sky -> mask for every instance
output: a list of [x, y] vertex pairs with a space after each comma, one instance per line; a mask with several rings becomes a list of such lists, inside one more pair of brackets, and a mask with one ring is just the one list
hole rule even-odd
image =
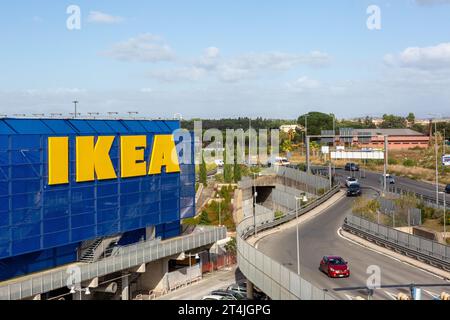
[[187, 0], [143, 1], [94, 0], [64, 1], [45, 0], [35, 1], [16, 0], [2, 3], [0, 13], [0, 37], [3, 43], [0, 52], [0, 114], [9, 116], [58, 113], [66, 115], [73, 111], [72, 101], [79, 100], [78, 111], [83, 114], [117, 112], [121, 115], [136, 111], [142, 116], [157, 118], [171, 118], [180, 114], [185, 118], [259, 117], [293, 119], [311, 110], [337, 114], [338, 118], [378, 117], [386, 113], [405, 115], [412, 111], [420, 118], [450, 116], [450, 0], [347, 0], [287, 1]]

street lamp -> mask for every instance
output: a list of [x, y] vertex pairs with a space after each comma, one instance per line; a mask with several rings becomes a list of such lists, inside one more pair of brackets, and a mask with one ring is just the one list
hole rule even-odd
[[440, 192], [438, 193], [443, 195], [443, 208], [444, 216], [443, 214], [444, 220], [444, 241], [446, 238], [446, 193], [444, 192]]
[[217, 190], [216, 198], [218, 199], [219, 212], [219, 227], [222, 226], [221, 217], [221, 202], [220, 197], [219, 190]]
[[297, 242], [296, 240], [297, 256], [297, 272], [300, 277], [300, 258], [299, 231], [298, 211], [299, 211], [298, 205], [298, 201], [307, 202], [308, 200], [306, 196], [306, 194], [305, 194], [301, 197], [295, 197], [295, 204], [296, 210], [295, 208], [296, 216], [296, 236]]
[[189, 285], [193, 284], [192, 283], [192, 257], [195, 257], [196, 261], [200, 258], [198, 254], [196, 254], [194, 255], [190, 254], [188, 255], [189, 259]]
[[256, 215], [256, 200], [257, 196], [256, 185], [256, 175], [258, 175], [257, 173], [253, 173], [253, 189], [252, 187], [253, 195], [252, 193], [253, 199], [253, 208], [254, 226], [254, 235], [256, 238], [257, 234]]
[[75, 294], [78, 291], [80, 293], [79, 297], [80, 295], [80, 300], [82, 300], [82, 292], [85, 292], [85, 295], [90, 295], [91, 293], [89, 287], [88, 287], [84, 289], [80, 287], [81, 288], [77, 288], [74, 286], [72, 286], [70, 292], [71, 294]]

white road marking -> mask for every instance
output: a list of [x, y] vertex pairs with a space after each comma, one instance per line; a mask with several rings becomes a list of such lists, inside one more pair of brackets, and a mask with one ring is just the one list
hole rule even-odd
[[428, 290], [424, 289], [422, 289], [422, 291], [430, 296], [435, 299], [438, 298], [440, 298], [440, 295]]
[[381, 252], [378, 251], [372, 248], [368, 247], [353, 240], [347, 238], [343, 236], [340, 232], [343, 228], [339, 228], [337, 231], [338, 236], [343, 239], [359, 246], [379, 254], [389, 258], [396, 261], [417, 269], [425, 273], [433, 276], [442, 280], [446, 280], [448, 283], [448, 280], [442, 277], [427, 270], [425, 270], [417, 266], [411, 264], [407, 262], [403, 261], [388, 254]]
[[388, 291], [384, 290], [383, 290], [387, 296], [393, 300], [397, 300], [397, 295], [394, 294]]

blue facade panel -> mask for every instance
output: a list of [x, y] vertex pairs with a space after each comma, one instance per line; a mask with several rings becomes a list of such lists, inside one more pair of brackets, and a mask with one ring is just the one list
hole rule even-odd
[[[162, 173], [162, 175], [81, 183], [75, 183], [75, 139], [77, 135], [108, 136], [117, 136], [109, 155], [119, 176], [120, 135], [147, 135], [147, 147], [144, 157], [149, 160], [154, 134], [170, 134], [180, 126], [176, 121], [89, 120], [23, 119], [0, 119], [0, 278], [11, 274], [11, 262], [16, 261], [14, 267], [23, 271], [37, 270], [38, 266], [50, 267], [58, 264], [73, 261], [73, 252], [67, 253], [67, 248], [76, 247], [80, 242], [121, 233], [137, 236], [148, 226], [156, 226], [158, 234], [165, 238], [179, 235], [180, 219], [195, 215], [195, 168], [193, 163], [184, 163], [180, 156], [181, 173]], [[68, 185], [48, 186], [48, 137], [69, 136], [69, 155], [70, 181]], [[193, 144], [189, 141], [176, 141], [177, 149], [189, 152], [193, 159]], [[64, 255], [55, 253], [62, 248], [66, 248]], [[51, 257], [45, 263], [45, 254]], [[28, 266], [19, 267], [19, 262]], [[32, 257], [41, 257], [38, 261]]]

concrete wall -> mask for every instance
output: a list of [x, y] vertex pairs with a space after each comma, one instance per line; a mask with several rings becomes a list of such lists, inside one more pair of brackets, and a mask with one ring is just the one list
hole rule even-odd
[[157, 291], [164, 291], [166, 283], [164, 283], [165, 275], [168, 271], [168, 263], [169, 259], [165, 258], [160, 260], [149, 263], [146, 266], [146, 272], [141, 275], [137, 281], [136, 286], [136, 291], [148, 291], [152, 290]]

